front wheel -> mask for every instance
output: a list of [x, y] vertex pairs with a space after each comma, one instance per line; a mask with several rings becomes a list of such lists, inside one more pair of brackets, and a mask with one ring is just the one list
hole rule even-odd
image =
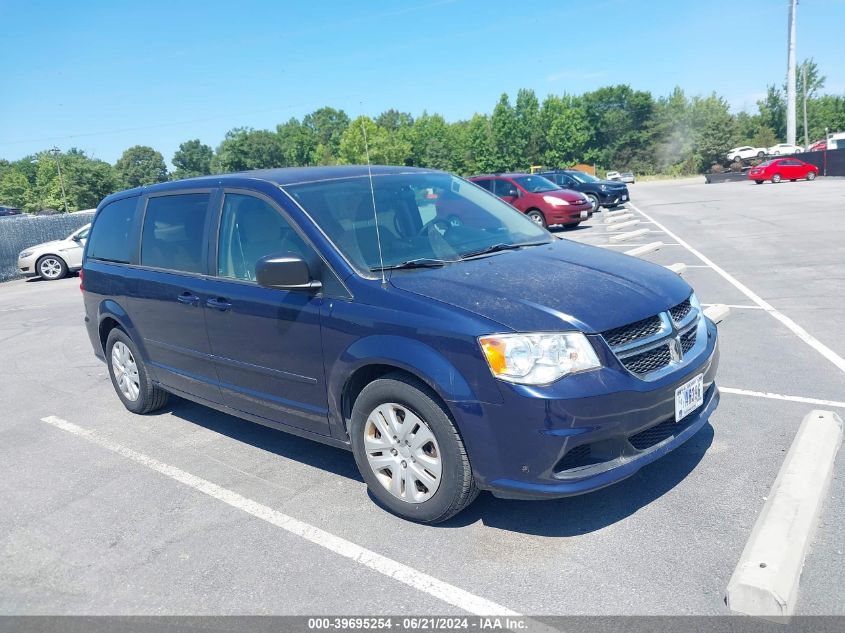
[[782, 179], [780, 175], [779, 174], [775, 174], [772, 178], [772, 182], [776, 184], [781, 182]]
[[356, 463], [371, 493], [382, 506], [401, 517], [424, 523], [439, 523], [457, 514], [473, 501], [478, 493], [464, 444], [448, 413], [431, 390], [426, 385], [402, 374], [389, 374], [366, 386], [355, 401], [350, 426], [351, 442]]
[[766, 157], [765, 156], [765, 152], [761, 151], [758, 151], [757, 153], [757, 157], [760, 158]]
[[49, 281], [63, 279], [67, 274], [68, 270], [65, 261], [60, 257], [52, 255], [46, 255], [39, 259], [36, 266], [37, 273], [45, 280]]
[[762, 184], [763, 184], [764, 181], [762, 180], [755, 180], [755, 183], [759, 185]]
[[808, 172], [807, 177], [806, 175], [807, 180], [811, 181], [815, 179], [816, 177], [816, 173], [811, 171], [812, 172]]
[[527, 217], [540, 226], [547, 228], [547, 223], [545, 217], [541, 211], [533, 209], [527, 212]]
[[594, 194], [586, 194], [586, 196], [589, 200], [591, 204], [591, 211], [594, 213], [598, 211], [600, 205], [598, 196]]

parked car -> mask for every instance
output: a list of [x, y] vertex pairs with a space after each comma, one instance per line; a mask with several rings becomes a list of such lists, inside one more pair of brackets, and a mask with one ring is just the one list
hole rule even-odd
[[827, 149], [827, 142], [824, 138], [812, 144], [807, 148], [806, 152], [818, 151], [822, 151]]
[[765, 180], [770, 180], [774, 183], [778, 183], [784, 180], [788, 180], [795, 181], [799, 179], [806, 179], [812, 181], [817, 177], [819, 170], [816, 166], [794, 158], [782, 158], [770, 160], [750, 169], [748, 176], [749, 180], [753, 180], [758, 184], [762, 184]]
[[19, 215], [22, 213], [22, 210], [19, 208], [7, 206], [0, 206], [0, 217]]
[[63, 240], [52, 241], [27, 248], [18, 255], [18, 267], [21, 274], [26, 277], [38, 276], [47, 281], [57, 280], [63, 278], [70, 272], [80, 270], [82, 263], [83, 249], [87, 240], [91, 224], [88, 224], [75, 231]]
[[746, 146], [742, 146], [733, 148], [727, 152], [726, 156], [729, 161], [734, 162], [756, 158], [763, 158], [767, 153], [767, 149], [758, 147]]
[[621, 182], [628, 184], [635, 184], [635, 176], [633, 172], [622, 172], [620, 178]]
[[616, 171], [610, 171], [606, 172], [606, 180], [619, 181], [621, 180], [621, 176], [620, 172]]
[[801, 146], [794, 145], [786, 143], [781, 143], [770, 147], [766, 150], [768, 155], [779, 155], [799, 153], [804, 151]]
[[472, 177], [468, 179], [496, 195], [527, 215], [532, 221], [544, 227], [552, 225], [562, 225], [566, 228], [573, 228], [583, 221], [589, 218], [592, 213], [592, 202], [579, 192], [562, 188], [542, 176], [522, 173], [512, 173]]
[[[686, 281], [666, 268], [604, 249], [557, 239], [498, 198], [458, 177], [432, 170], [392, 167], [334, 167], [265, 170], [163, 183], [110, 195], [100, 204], [94, 220], [82, 270], [85, 323], [95, 355], [105, 361], [117, 396], [128, 410], [142, 415], [164, 406], [170, 392], [257, 423], [350, 450], [374, 499], [394, 513], [423, 523], [446, 520], [471, 502], [480, 488], [509, 498], [552, 498], [589, 492], [626, 478], [694, 436], [717, 408], [717, 333]], [[430, 203], [418, 204], [428, 190], [457, 197], [490, 218], [491, 230], [454, 226], [436, 217]]]
[[590, 200], [592, 212], [596, 212], [601, 207], [612, 208], [624, 203], [630, 199], [627, 186], [622, 182], [598, 179], [590, 174], [576, 170], [556, 170], [541, 173], [540, 175], [564, 188], [581, 192]]

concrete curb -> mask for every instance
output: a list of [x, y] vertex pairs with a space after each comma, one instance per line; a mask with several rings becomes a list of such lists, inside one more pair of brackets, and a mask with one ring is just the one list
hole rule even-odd
[[610, 224], [606, 226], [606, 231], [614, 231], [621, 230], [624, 228], [630, 228], [635, 226], [639, 224], [641, 220], [632, 220], [614, 224]]
[[610, 236], [608, 239], [608, 242], [615, 243], [632, 240], [639, 237], [646, 235], [650, 232], [650, 229], [637, 229], [639, 230], [632, 231]]
[[705, 316], [715, 323], [718, 324], [725, 320], [730, 313], [730, 308], [723, 304], [714, 304], [704, 309], [703, 312]]
[[687, 265], [683, 263], [675, 263], [666, 266], [666, 268], [679, 275], [683, 275], [687, 270]]
[[616, 216], [608, 217], [605, 220], [605, 224], [612, 224], [629, 220], [635, 216], [629, 213], [628, 214], [624, 214]]
[[835, 458], [843, 437], [843, 424], [841, 418], [831, 411], [813, 410], [803, 420], [728, 585], [726, 598], [728, 606], [734, 612], [767, 618], [784, 618], [794, 614], [798, 595], [799, 581], [805, 558], [833, 472]]
[[611, 211], [604, 211], [602, 215], [607, 218], [617, 217], [621, 215], [629, 214], [631, 212], [627, 209], [621, 209], [623, 210]]
[[654, 252], [658, 250], [663, 246], [663, 242], [659, 241], [654, 242], [650, 243], [625, 251], [624, 250], [624, 254], [631, 256], [638, 257]]

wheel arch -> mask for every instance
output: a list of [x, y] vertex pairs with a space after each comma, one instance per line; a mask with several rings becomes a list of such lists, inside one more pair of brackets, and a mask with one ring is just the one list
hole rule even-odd
[[144, 361], [148, 362], [149, 358], [141, 337], [128, 314], [122, 306], [111, 298], [102, 302], [98, 309], [98, 334], [102, 350], [105, 356], [105, 347], [110, 331], [116, 327], [124, 331], [138, 348]]

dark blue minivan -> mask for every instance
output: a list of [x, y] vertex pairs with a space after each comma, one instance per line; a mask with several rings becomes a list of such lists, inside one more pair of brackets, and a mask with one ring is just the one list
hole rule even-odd
[[[705, 424], [717, 405], [717, 333], [687, 283], [667, 269], [635, 258], [557, 238], [490, 193], [465, 180], [440, 171], [395, 167], [348, 166], [267, 170], [165, 183], [113, 194], [99, 205], [87, 245], [82, 275], [87, 328], [96, 355], [106, 361], [117, 395], [129, 411], [146, 414], [163, 406], [171, 393], [258, 423], [352, 450], [362, 475], [378, 502], [401, 516], [424, 522], [442, 522], [468, 505], [480, 489], [509, 498], [552, 498], [584, 493], [619, 481], [686, 441]], [[458, 225], [443, 220], [437, 209], [445, 204], [479, 220]]]

